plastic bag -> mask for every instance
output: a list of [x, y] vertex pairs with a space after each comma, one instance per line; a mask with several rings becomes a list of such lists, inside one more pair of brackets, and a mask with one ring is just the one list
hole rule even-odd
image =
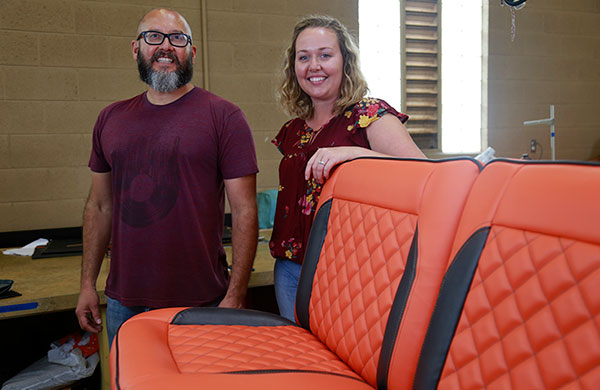
[[83, 336], [76, 334], [69, 335], [52, 343], [47, 356], [37, 361], [4, 383], [1, 390], [50, 390], [60, 388], [92, 375], [99, 361], [98, 335], [86, 332]]

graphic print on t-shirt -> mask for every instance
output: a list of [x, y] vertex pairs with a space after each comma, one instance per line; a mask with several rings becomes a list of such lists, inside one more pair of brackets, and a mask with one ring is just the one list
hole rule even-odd
[[116, 191], [122, 193], [121, 206], [121, 218], [123, 222], [133, 227], [144, 227], [149, 226], [161, 220], [172, 210], [177, 200], [179, 188], [179, 171], [177, 161], [180, 138], [176, 137], [167, 137], [136, 137], [134, 141], [128, 144], [135, 146], [123, 158], [123, 167], [115, 172], [122, 172], [123, 176], [114, 181], [118, 185], [123, 185], [122, 191]]

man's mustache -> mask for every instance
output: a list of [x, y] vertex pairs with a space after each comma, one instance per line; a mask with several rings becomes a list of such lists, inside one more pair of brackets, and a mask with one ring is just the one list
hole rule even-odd
[[167, 57], [173, 60], [175, 64], [179, 65], [180, 63], [177, 57], [172, 52], [168, 52], [160, 50], [157, 50], [152, 56], [150, 60], [151, 63], [156, 61], [159, 57]]

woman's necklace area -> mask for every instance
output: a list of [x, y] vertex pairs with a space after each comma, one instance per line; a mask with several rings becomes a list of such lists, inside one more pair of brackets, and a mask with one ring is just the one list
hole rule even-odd
[[317, 129], [315, 129], [312, 127], [306, 122], [307, 129], [309, 130], [309, 136], [310, 138], [308, 142], [309, 144], [312, 143], [317, 136], [323, 129], [327, 124], [329, 122], [327, 122]]

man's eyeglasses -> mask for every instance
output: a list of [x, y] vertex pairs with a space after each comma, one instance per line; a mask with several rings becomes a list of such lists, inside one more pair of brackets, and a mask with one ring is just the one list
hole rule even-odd
[[191, 45], [191, 37], [184, 33], [172, 33], [168, 34], [157, 31], [145, 31], [140, 33], [136, 40], [138, 40], [143, 37], [145, 42], [150, 45], [159, 45], [163, 43], [165, 37], [169, 40], [170, 44], [176, 47], [185, 47], [189, 42]]

